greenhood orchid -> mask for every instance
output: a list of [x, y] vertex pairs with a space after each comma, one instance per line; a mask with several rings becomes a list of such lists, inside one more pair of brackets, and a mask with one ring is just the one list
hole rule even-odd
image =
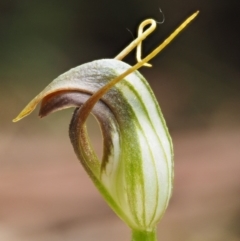
[[[138, 63], [132, 67], [120, 60], [125, 55], [126, 51], [114, 59], [103, 59], [84, 64], [72, 69], [58, 77], [30, 102], [14, 121], [17, 121], [29, 114], [34, 110], [38, 103], [41, 103], [39, 115], [43, 117], [55, 111], [71, 107], [76, 107], [70, 124], [69, 133], [72, 145], [77, 156], [88, 174], [109, 205], [116, 213], [133, 231], [133, 240], [155, 240], [155, 233], [156, 225], [163, 215], [167, 207], [172, 192], [173, 178], [173, 155], [172, 142], [164, 119], [155, 97], [147, 81], [137, 70], [144, 65], [167, 45], [197, 14], [196, 12], [180, 26], [167, 40], [144, 59], [138, 58]], [[89, 140], [85, 123], [90, 113], [94, 115], [100, 126], [103, 138], [103, 152], [102, 161], [98, 160]], [[141, 33], [138, 40], [134, 42], [130, 49], [139, 45], [146, 36]], [[144, 233], [150, 234], [144, 238]]]

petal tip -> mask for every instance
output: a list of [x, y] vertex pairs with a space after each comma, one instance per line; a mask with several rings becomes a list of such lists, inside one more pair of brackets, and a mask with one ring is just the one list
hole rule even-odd
[[14, 122], [14, 123], [19, 121], [20, 119], [18, 116], [11, 121]]
[[35, 109], [37, 105], [41, 100], [41, 98], [39, 94], [38, 96], [37, 96], [30, 102], [29, 103], [19, 114], [17, 117], [12, 120], [12, 122], [17, 122], [22, 119], [28, 115]]
[[13, 123], [17, 122], [22, 119], [28, 115], [33, 111], [28, 109], [27, 110], [25, 109], [21, 112], [20, 113], [17, 117], [12, 120], [12, 122], [15, 122]]

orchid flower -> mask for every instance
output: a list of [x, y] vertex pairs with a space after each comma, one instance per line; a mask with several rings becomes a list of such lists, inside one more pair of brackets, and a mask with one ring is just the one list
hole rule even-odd
[[[80, 65], [59, 76], [31, 101], [14, 120], [14, 123], [32, 112], [39, 103], [41, 103], [39, 115], [43, 117], [55, 111], [71, 107], [76, 107], [70, 125], [69, 134], [75, 153], [91, 179], [106, 201], [115, 212], [133, 231], [132, 240], [156, 240], [156, 225], [163, 215], [168, 205], [171, 196], [173, 183], [173, 153], [172, 142], [164, 119], [157, 101], [147, 81], [137, 70], [144, 65], [158, 53], [196, 16], [198, 12], [187, 19], [177, 30], [149, 55], [143, 59], [138, 54], [138, 63], [132, 67], [120, 60], [132, 49], [140, 44], [148, 34], [149, 29], [144, 32], [140, 31], [139, 37], [128, 47], [114, 59], [103, 59]], [[100, 124], [103, 138], [103, 160], [99, 161], [91, 145], [86, 128], [86, 120], [91, 112]], [[155, 20], [148, 20], [142, 23], [142, 28]]]

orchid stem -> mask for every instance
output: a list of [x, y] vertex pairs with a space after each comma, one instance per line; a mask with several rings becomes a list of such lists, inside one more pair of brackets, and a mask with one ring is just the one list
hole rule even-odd
[[157, 239], [156, 230], [155, 230], [151, 232], [146, 231], [132, 230], [132, 237], [131, 241], [157, 241]]

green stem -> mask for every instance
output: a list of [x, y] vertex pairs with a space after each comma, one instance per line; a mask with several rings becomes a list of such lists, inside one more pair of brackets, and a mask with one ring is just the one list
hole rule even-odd
[[157, 239], [156, 230], [151, 231], [153, 232], [142, 231], [136, 230], [132, 230], [132, 240], [130, 241], [157, 241]]

